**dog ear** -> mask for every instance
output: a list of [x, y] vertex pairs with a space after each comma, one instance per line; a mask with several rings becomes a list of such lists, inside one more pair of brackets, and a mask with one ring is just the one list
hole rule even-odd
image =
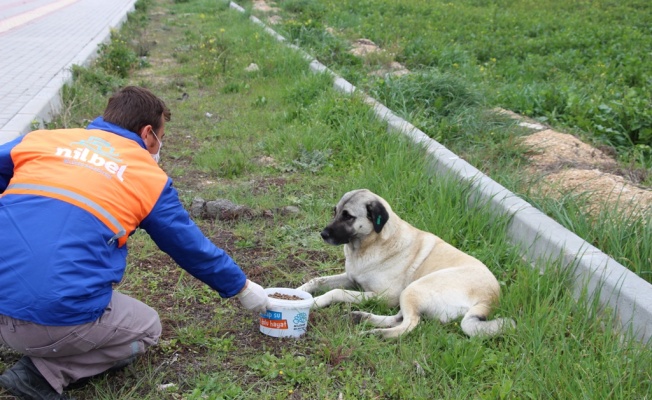
[[366, 205], [367, 211], [367, 217], [373, 224], [375, 233], [379, 233], [380, 232], [387, 221], [388, 221], [389, 215], [387, 211], [383, 205], [378, 201], [372, 201]]

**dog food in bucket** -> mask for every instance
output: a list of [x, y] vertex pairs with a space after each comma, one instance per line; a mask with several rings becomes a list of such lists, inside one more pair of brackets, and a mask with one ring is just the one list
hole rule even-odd
[[313, 303], [313, 298], [309, 293], [295, 289], [285, 288], [267, 288], [265, 290], [269, 297], [268, 308], [266, 312], [260, 316], [260, 331], [267, 335], [275, 337], [300, 337], [306, 332], [310, 308]]

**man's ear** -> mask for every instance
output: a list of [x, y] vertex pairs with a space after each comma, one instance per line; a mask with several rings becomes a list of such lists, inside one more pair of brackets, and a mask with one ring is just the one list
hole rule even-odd
[[389, 215], [385, 207], [378, 201], [372, 201], [366, 205], [367, 211], [367, 216], [373, 224], [375, 233], [379, 233], [381, 231], [387, 221], [388, 221]]
[[153, 128], [152, 125], [145, 125], [137, 132], [145, 144], [146, 148], [148, 149], [153, 148], [156, 144], [157, 143], [156, 139], [152, 137]]
[[146, 141], [146, 137], [151, 133], [153, 129], [152, 125], [146, 125], [142, 127], [141, 127], [139, 131], [137, 132], [143, 141]]

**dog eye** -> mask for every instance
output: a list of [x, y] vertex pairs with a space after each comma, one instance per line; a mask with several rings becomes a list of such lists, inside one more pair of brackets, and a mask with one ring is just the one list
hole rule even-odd
[[355, 217], [348, 212], [349, 211], [344, 210], [341, 215], [344, 220], [349, 220], [355, 218]]

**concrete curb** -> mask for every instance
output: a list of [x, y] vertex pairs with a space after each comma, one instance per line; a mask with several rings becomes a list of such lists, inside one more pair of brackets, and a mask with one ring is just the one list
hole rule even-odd
[[61, 110], [61, 90], [64, 85], [72, 81], [72, 65], [79, 65], [86, 66], [97, 57], [98, 45], [110, 41], [111, 29], [121, 26], [128, 19], [128, 14], [134, 10], [136, 0], [134, 0], [120, 12], [107, 25], [101, 32], [90, 40], [77, 55], [48, 82], [18, 113], [5, 124], [0, 135], [0, 143], [5, 143], [27, 133], [32, 130], [32, 125], [36, 122], [49, 121], [52, 115], [58, 114]]
[[[622, 327], [643, 343], [648, 343], [652, 337], [652, 285], [635, 274], [537, 209], [485, 175], [405, 120], [399, 117], [386, 107], [369, 96], [363, 95], [379, 119], [387, 123], [388, 131], [402, 134], [410, 138], [415, 144], [423, 146], [432, 158], [434, 172], [449, 175], [468, 183], [478, 192], [476, 200], [488, 202], [497, 214], [511, 216], [511, 221], [508, 228], [508, 236], [512, 242], [519, 246], [525, 258], [534, 265], [543, 261], [558, 261], [565, 268], [572, 268], [575, 284], [575, 296], [579, 297], [583, 291], [598, 299], [603, 309], [612, 309]], [[317, 73], [329, 73], [334, 79], [334, 85], [337, 90], [349, 94], [357, 91], [355, 87], [296, 46], [288, 43], [285, 38], [274, 31], [256, 17], [250, 15], [250, 20], [261, 27], [272, 36], [302, 54], [310, 63], [310, 69]], [[231, 1], [230, 7], [245, 14], [245, 9]]]

